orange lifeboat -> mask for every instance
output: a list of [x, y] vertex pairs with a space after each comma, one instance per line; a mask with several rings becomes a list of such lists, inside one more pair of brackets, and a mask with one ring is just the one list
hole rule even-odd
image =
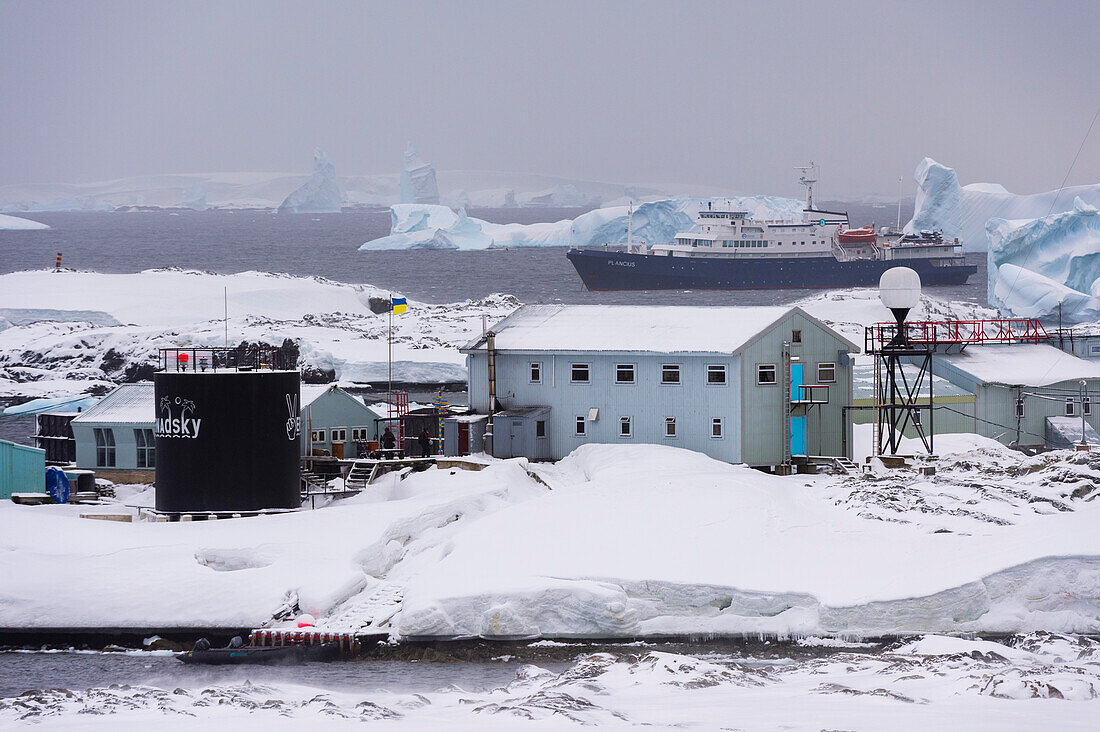
[[877, 234], [870, 226], [845, 231], [838, 233], [838, 242], [842, 245], [861, 245], [874, 244], [877, 239]]

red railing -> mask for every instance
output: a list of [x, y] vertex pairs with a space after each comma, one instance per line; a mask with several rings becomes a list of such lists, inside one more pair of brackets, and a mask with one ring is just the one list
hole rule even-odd
[[[1037, 343], [1048, 340], [1049, 337], [1039, 320], [1022, 318], [943, 321], [924, 321], [908, 322], [904, 324], [907, 343], [914, 346], [933, 346], [1027, 343]], [[867, 351], [872, 353], [890, 343], [897, 334], [899, 326], [895, 323], [877, 323], [867, 328], [866, 339]]]

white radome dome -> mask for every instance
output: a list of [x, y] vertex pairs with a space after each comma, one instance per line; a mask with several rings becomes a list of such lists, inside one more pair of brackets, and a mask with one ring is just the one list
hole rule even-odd
[[884, 306], [891, 310], [900, 309], [911, 309], [919, 303], [921, 292], [921, 282], [918, 273], [909, 267], [895, 267], [885, 271], [881, 276], [879, 284], [880, 299]]

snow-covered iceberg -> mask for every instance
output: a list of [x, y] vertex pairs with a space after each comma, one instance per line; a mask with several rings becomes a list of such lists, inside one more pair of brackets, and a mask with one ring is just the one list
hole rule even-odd
[[336, 177], [335, 167], [324, 152], [318, 148], [314, 152], [314, 172], [307, 182], [287, 196], [277, 210], [281, 213], [340, 213], [342, 205], [342, 193]]
[[[556, 222], [529, 224], [496, 224], [467, 216], [464, 210], [455, 211], [445, 206], [403, 204], [391, 207], [391, 233], [387, 236], [367, 242], [359, 248], [364, 251], [402, 249], [451, 249], [468, 250], [507, 247], [552, 246], [590, 246], [626, 241], [630, 207], [616, 206], [596, 209], [571, 220], [565, 219]], [[693, 225], [698, 211], [709, 203], [735, 206], [748, 211], [753, 218], [770, 219], [794, 219], [802, 216], [803, 201], [769, 196], [725, 198], [680, 198], [659, 200], [639, 205], [633, 213], [634, 240], [652, 243], [670, 243], [677, 233], [687, 230]]]
[[0, 230], [41, 230], [50, 228], [48, 225], [27, 219], [8, 215], [0, 214]]
[[991, 218], [1012, 219], [1031, 219], [1069, 210], [1076, 197], [1093, 206], [1100, 206], [1100, 183], [1029, 195], [1013, 194], [998, 184], [982, 183], [960, 186], [955, 170], [942, 165], [930, 158], [925, 158], [917, 167], [913, 177], [918, 185], [914, 216], [904, 229], [908, 232], [917, 232], [921, 230], [941, 230], [946, 238], [959, 238], [967, 251], [983, 251], [988, 248], [987, 225]]
[[400, 203], [405, 204], [439, 204], [440, 199], [435, 170], [433, 166], [422, 160], [410, 141], [407, 145], [404, 155], [404, 163], [400, 178]]
[[1029, 220], [990, 219], [986, 227], [989, 242], [988, 261], [988, 297], [990, 304], [1009, 315], [1050, 319], [1060, 318], [1066, 324], [1096, 321], [1100, 312], [1100, 212], [1079, 197], [1073, 200], [1073, 210]]

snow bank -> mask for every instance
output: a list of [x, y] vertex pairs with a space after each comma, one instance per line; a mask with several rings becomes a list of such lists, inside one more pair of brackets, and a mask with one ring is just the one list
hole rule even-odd
[[1052, 629], [1079, 632], [1100, 629], [1100, 540], [1091, 529], [1096, 507], [1059, 516], [1025, 517], [1018, 524], [966, 535], [933, 533], [919, 526], [866, 520], [825, 498], [818, 489], [672, 448], [587, 445], [577, 450], [547, 476], [553, 492], [481, 519], [477, 531], [456, 536], [439, 562], [411, 576], [396, 627], [402, 636], [490, 637], [498, 630], [507, 637], [602, 635], [627, 636], [679, 633], [878, 634], [900, 632]]
[[[0, 315], [6, 315], [14, 326], [0, 329], [0, 394], [48, 396], [77, 393], [90, 386], [127, 378], [126, 372], [156, 364], [160, 347], [219, 344], [224, 341], [223, 292], [228, 291], [229, 331], [232, 343], [260, 341], [279, 346], [287, 339], [300, 342], [300, 365], [334, 373], [336, 379], [366, 383], [387, 376], [387, 318], [371, 313], [365, 302], [370, 296], [390, 296], [367, 285], [349, 285], [322, 279], [252, 272], [223, 275], [175, 269], [161, 269], [132, 274], [36, 271], [0, 275]], [[394, 374], [396, 379], [421, 383], [465, 381], [464, 359], [457, 349], [480, 331], [483, 312], [497, 320], [512, 310], [517, 302], [502, 295], [442, 306], [411, 302], [407, 313], [394, 318]]]
[[[499, 247], [556, 246], [592, 246], [627, 241], [629, 206], [619, 206], [597, 209], [572, 220], [531, 224], [494, 224], [467, 216], [464, 210], [454, 211], [445, 206], [400, 205], [391, 207], [391, 234], [368, 242], [359, 247], [363, 251], [397, 249], [453, 249], [466, 250]], [[676, 234], [691, 229], [699, 210], [710, 201], [724, 206], [728, 203], [748, 211], [754, 218], [787, 220], [801, 217], [804, 204], [800, 201], [768, 196], [733, 198], [681, 198], [655, 201], [638, 205], [633, 216], [634, 239], [652, 244], [672, 242]]]
[[27, 219], [12, 216], [8, 215], [0, 214], [0, 230], [41, 230], [50, 228], [48, 225]]
[[281, 213], [337, 213], [341, 211], [343, 197], [335, 173], [335, 167], [323, 151], [318, 148], [314, 150], [314, 171], [309, 180], [286, 197], [277, 210]]
[[990, 243], [988, 254], [988, 295], [990, 304], [1013, 316], [1056, 320], [1060, 316], [1064, 325], [1096, 321], [1100, 312], [1100, 212], [1079, 197], [1074, 199], [1072, 210], [1036, 219], [1022, 220], [991, 219], [986, 228]]
[[1059, 192], [1053, 191], [1028, 195], [1013, 194], [996, 184], [983, 183], [960, 186], [956, 171], [926, 157], [917, 167], [914, 176], [918, 186], [914, 217], [905, 227], [906, 232], [917, 232], [921, 230], [941, 230], [946, 238], [959, 238], [967, 251], [985, 251], [991, 240], [987, 235], [986, 224], [992, 219], [1031, 219], [1070, 209], [1076, 197], [1093, 206], [1100, 205], [1100, 184], [1070, 187]]

